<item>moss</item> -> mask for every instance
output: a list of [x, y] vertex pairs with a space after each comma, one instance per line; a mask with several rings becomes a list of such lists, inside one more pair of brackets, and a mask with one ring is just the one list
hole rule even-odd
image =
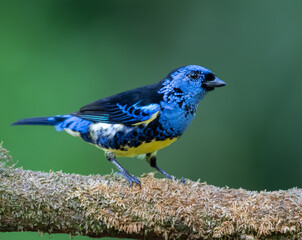
[[2, 170], [0, 174], [0, 231], [36, 231], [40, 233], [67, 233], [71, 235], [84, 235], [94, 237], [102, 237], [106, 236], [154, 239], [295, 239], [301, 239], [302, 201], [302, 190], [296, 188], [285, 191], [263, 192], [248, 191], [241, 189], [220, 188], [203, 183], [187, 180], [186, 184], [164, 179], [157, 179], [151, 174], [141, 176], [142, 189], [135, 187], [129, 188], [127, 183], [121, 176], [112, 174], [104, 176], [83, 176], [75, 174], [65, 174], [61, 172], [41, 172], [25, 170], [21, 168], [14, 168], [7, 151], [0, 146], [0, 162]]

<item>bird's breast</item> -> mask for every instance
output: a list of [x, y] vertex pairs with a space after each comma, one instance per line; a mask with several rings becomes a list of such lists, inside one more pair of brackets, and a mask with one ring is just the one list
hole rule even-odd
[[118, 156], [132, 156], [144, 154], [153, 152], [163, 148], [169, 145], [178, 139], [179, 135], [177, 135], [172, 132], [170, 132], [166, 129], [162, 128], [160, 124], [156, 121], [146, 125], [134, 126], [136, 125], [129, 126], [118, 124], [97, 123], [90, 126], [90, 135], [94, 141], [97, 146], [103, 150], [112, 152]]
[[168, 130], [172, 129], [175, 134], [182, 135], [192, 121], [195, 115], [196, 108], [194, 108], [190, 109], [188, 106], [184, 106], [186, 107], [180, 108], [181, 107], [167, 108], [163, 109], [160, 116], [159, 121], [163, 128]]

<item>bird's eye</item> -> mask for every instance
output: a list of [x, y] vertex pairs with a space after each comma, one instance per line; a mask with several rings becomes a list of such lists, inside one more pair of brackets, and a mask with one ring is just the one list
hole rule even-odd
[[199, 78], [200, 76], [201, 75], [197, 72], [191, 72], [188, 76], [193, 80], [195, 80]]
[[211, 81], [215, 80], [215, 75], [212, 73], [208, 73], [204, 74], [204, 80], [207, 81]]

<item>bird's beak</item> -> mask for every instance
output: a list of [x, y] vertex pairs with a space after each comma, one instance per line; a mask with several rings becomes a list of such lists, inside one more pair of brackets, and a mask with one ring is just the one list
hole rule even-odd
[[214, 81], [207, 81], [203, 82], [203, 86], [205, 86], [207, 88], [212, 90], [213, 89], [217, 87], [222, 87], [228, 85], [225, 82], [216, 77]]

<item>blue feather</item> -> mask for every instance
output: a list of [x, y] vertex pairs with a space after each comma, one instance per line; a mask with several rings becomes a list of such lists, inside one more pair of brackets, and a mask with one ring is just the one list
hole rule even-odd
[[152, 116], [154, 114], [159, 111], [161, 105], [157, 104], [151, 104], [144, 106], [140, 106], [138, 101], [137, 103], [136, 103], [132, 105], [126, 105], [128, 104], [123, 105], [118, 103], [114, 106], [115, 105], [110, 105], [110, 107], [107, 107], [106, 111], [101, 112], [99, 115], [95, 115], [91, 114], [92, 115], [84, 114], [79, 114], [79, 117], [88, 120], [95, 122], [108, 123], [112, 123], [131, 124], [135, 124], [149, 120]]
[[62, 131], [66, 129], [70, 129], [70, 130], [78, 132], [83, 133], [83, 134], [88, 132], [88, 128], [89, 126], [92, 122], [81, 118], [76, 116], [68, 115], [69, 117], [67, 118], [63, 121], [55, 125], [56, 130], [58, 131]]
[[60, 122], [65, 120], [69, 115], [64, 115], [62, 116], [46, 117], [30, 118], [18, 120], [18, 121], [11, 124], [11, 126], [20, 125], [46, 125], [51, 126], [55, 125]]

